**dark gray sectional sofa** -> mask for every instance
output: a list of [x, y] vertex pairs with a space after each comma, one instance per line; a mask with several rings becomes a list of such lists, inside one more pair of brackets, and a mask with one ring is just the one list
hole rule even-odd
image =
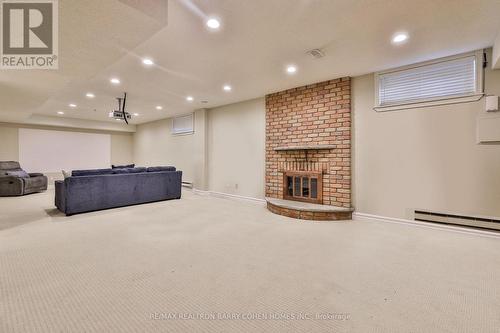
[[55, 181], [55, 204], [58, 209], [68, 215], [111, 208], [179, 198], [181, 197], [182, 171], [176, 171], [175, 167], [153, 167], [151, 168], [129, 168], [86, 170], [76, 170], [72, 172], [72, 176], [60, 181]]

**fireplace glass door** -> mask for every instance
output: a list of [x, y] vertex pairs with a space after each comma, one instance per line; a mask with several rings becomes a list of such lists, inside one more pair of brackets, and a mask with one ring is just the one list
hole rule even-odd
[[284, 195], [284, 199], [294, 200], [315, 203], [322, 203], [322, 174], [315, 172], [301, 172], [298, 171], [294, 172], [286, 172], [284, 175], [283, 187]]

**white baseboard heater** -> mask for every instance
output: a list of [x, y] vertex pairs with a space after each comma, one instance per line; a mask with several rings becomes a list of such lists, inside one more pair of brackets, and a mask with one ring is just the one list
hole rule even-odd
[[193, 184], [192, 182], [182, 181], [182, 186], [187, 188], [191, 188], [191, 189], [193, 188]]
[[465, 226], [479, 228], [489, 229], [500, 230], [500, 218], [492, 217], [478, 216], [451, 214], [452, 213], [435, 212], [424, 210], [414, 210], [414, 220], [417, 221], [430, 222], [448, 224]]

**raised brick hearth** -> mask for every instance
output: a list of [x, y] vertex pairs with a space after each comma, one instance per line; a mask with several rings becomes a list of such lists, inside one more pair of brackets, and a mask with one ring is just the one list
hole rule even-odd
[[[347, 208], [351, 208], [351, 107], [350, 78], [346, 77], [291, 89], [266, 96], [266, 197], [278, 199], [290, 198], [290, 193], [285, 193], [284, 174], [295, 171], [306, 172], [322, 172], [322, 187], [321, 204], [326, 205]], [[336, 216], [334, 210], [328, 213], [320, 212], [315, 213], [270, 205], [268, 200], [268, 208], [275, 213], [292, 217], [327, 220], [351, 219], [351, 210], [339, 212]]]
[[327, 205], [322, 205], [306, 203], [294, 201], [271, 198], [266, 198], [267, 208], [273, 213], [289, 217], [307, 220], [325, 221], [336, 220], [347, 220], [352, 218], [352, 208], [338, 207]]

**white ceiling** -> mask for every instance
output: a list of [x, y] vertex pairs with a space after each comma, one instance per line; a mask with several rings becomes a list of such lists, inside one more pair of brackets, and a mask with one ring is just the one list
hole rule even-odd
[[[128, 91], [127, 111], [141, 114], [132, 121], [137, 124], [188, 112], [200, 108], [208, 108], [253, 98], [284, 89], [347, 75], [353, 76], [439, 57], [492, 46], [500, 26], [500, 0], [385, 0], [171, 0], [168, 4], [168, 24], [162, 15], [165, 2], [160, 0], [89, 0], [83, 1], [59, 0], [60, 70], [0, 71], [0, 121], [30, 122], [31, 117], [57, 116], [57, 111], [65, 111], [64, 117], [103, 121], [110, 121], [107, 113], [116, 106], [116, 97]], [[407, 31], [411, 37], [406, 44], [398, 46], [391, 45], [391, 36], [398, 31]], [[220, 18], [223, 27], [216, 32], [206, 30], [205, 21], [210, 15]], [[327, 56], [315, 60], [305, 53], [312, 48], [322, 48]], [[292, 63], [298, 66], [298, 72], [292, 76], [285, 74], [285, 66]], [[155, 66], [147, 69], [141, 62], [142, 57], [154, 58]], [[111, 76], [119, 77], [123, 83], [117, 87], [108, 83]], [[222, 85], [231, 83], [233, 92], [223, 92]], [[85, 92], [93, 92], [97, 98], [90, 100], [85, 98]], [[195, 98], [191, 104], [184, 99], [189, 94]], [[69, 109], [68, 103], [76, 103], [79, 108]], [[163, 105], [163, 111], [156, 110], [155, 105]]]

